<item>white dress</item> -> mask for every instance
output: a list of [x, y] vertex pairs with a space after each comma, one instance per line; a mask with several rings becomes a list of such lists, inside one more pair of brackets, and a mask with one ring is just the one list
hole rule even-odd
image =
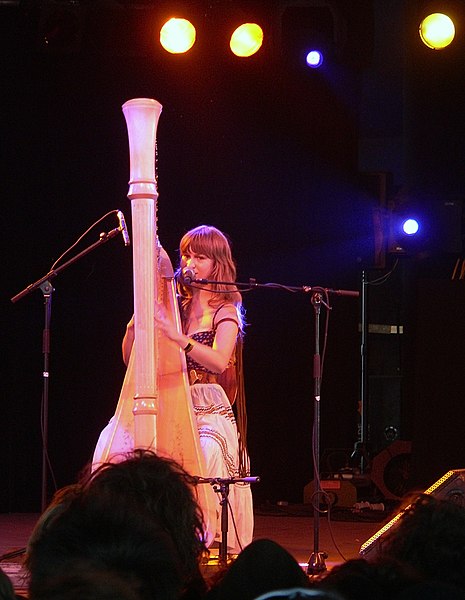
[[[190, 387], [200, 439], [200, 444], [206, 461], [207, 477], [226, 479], [239, 476], [239, 459], [238, 436], [235, 418], [229, 401], [222, 387], [218, 384], [211, 383], [207, 384], [196, 384]], [[252, 541], [254, 523], [251, 487], [249, 483], [238, 482], [229, 485], [228, 506], [228, 523], [227, 540], [228, 552], [237, 553]], [[215, 540], [220, 542], [222, 538], [221, 525], [221, 495], [218, 493], [218, 502], [217, 523]]]
[[[215, 383], [198, 383], [190, 387], [193, 407], [200, 439], [200, 445], [204, 456], [206, 469], [205, 479], [227, 479], [239, 476], [239, 453], [238, 434], [235, 417], [227, 395], [221, 386]], [[229, 485], [228, 506], [228, 523], [227, 540], [228, 552], [237, 554], [252, 541], [254, 523], [251, 487], [249, 483], [240, 482]], [[118, 406], [117, 412], [100, 434], [93, 456], [93, 469], [100, 465], [106, 449], [111, 443], [112, 460], [124, 459], [124, 455], [134, 450], [134, 417], [132, 411], [132, 394], [121, 394], [129, 399]], [[216, 531], [207, 532], [209, 544], [222, 541], [221, 518], [221, 494], [215, 492], [211, 485], [211, 492], [216, 509], [216, 527], [210, 527]]]

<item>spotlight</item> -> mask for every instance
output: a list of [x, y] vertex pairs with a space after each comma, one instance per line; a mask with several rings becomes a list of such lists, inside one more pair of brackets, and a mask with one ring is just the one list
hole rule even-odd
[[249, 57], [255, 54], [262, 47], [264, 34], [262, 28], [257, 23], [244, 23], [235, 29], [230, 40], [230, 49], [237, 57]]
[[306, 58], [306, 62], [308, 66], [312, 68], [316, 68], [320, 67], [323, 63], [324, 59], [323, 53], [319, 50], [316, 49], [312, 49], [307, 53]]
[[432, 49], [438, 50], [447, 47], [453, 40], [455, 36], [455, 28], [454, 23], [450, 17], [441, 13], [432, 13], [422, 20], [419, 27], [419, 33], [422, 40], [425, 45]]
[[387, 215], [386, 224], [389, 232], [388, 236], [387, 251], [400, 254], [421, 255], [462, 254], [463, 250], [463, 231], [464, 203], [461, 194], [451, 194], [434, 190], [412, 189], [408, 192], [399, 193], [392, 203]]
[[173, 54], [180, 54], [185, 53], [191, 49], [195, 42], [196, 38], [196, 31], [194, 25], [186, 19], [172, 17], [162, 27], [160, 31], [160, 43], [165, 50]]
[[329, 66], [332, 62], [331, 58], [335, 52], [336, 31], [335, 15], [329, 6], [302, 6], [287, 6], [281, 16], [281, 32], [282, 54], [284, 59], [289, 66], [298, 70], [311, 68], [316, 70], [324, 64]]
[[403, 220], [401, 227], [402, 231], [407, 235], [412, 236], [418, 233], [418, 232], [420, 228], [420, 224], [418, 220], [414, 218], [408, 218]]
[[390, 230], [389, 252], [400, 254], [410, 253], [420, 245], [424, 236], [423, 230], [424, 226], [422, 222], [416, 215], [406, 214], [405, 212], [399, 213], [394, 211], [391, 215]]

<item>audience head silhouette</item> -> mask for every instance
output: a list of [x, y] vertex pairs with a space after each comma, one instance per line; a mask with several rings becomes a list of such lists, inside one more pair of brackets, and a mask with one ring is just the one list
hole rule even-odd
[[432, 579], [449, 583], [460, 587], [465, 590], [465, 508], [463, 504], [421, 493], [407, 508], [398, 522], [397, 526], [392, 528], [381, 543], [377, 560], [396, 559], [411, 568], [423, 579]]
[[137, 450], [121, 462], [105, 464], [69, 493], [62, 494], [61, 501], [55, 499], [31, 537], [26, 562], [30, 575], [29, 593], [32, 599], [41, 600], [55, 592], [57, 598], [66, 586], [77, 595], [86, 588], [100, 589], [103, 597], [119, 586], [120, 578], [130, 585], [121, 585], [122, 597], [131, 600], [131, 593], [141, 599], [174, 600], [189, 591], [200, 595], [206, 588], [200, 569], [200, 558], [206, 550], [203, 540], [202, 514], [194, 495], [191, 477], [175, 462], [148, 451]]

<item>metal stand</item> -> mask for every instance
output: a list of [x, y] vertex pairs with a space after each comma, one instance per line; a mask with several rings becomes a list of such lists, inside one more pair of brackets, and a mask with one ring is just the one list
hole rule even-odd
[[229, 504], [228, 502], [230, 485], [241, 482], [248, 483], [256, 483], [260, 481], [260, 478], [256, 476], [248, 476], [250, 477], [236, 478], [207, 478], [195, 477], [196, 483], [209, 483], [215, 492], [220, 494], [221, 518], [221, 540], [219, 552], [219, 563], [226, 566], [228, 557], [227, 548], [228, 526], [228, 512]]
[[227, 549], [228, 527], [228, 503], [230, 480], [219, 479], [212, 483], [213, 490], [218, 493], [220, 493], [221, 519], [221, 540], [219, 552], [219, 562], [225, 566], [227, 562]]
[[34, 283], [31, 284], [11, 299], [13, 303], [17, 302], [35, 289], [40, 288], [43, 294], [45, 307], [45, 321], [43, 333], [42, 349], [43, 353], [43, 385], [41, 415], [42, 455], [41, 509], [43, 513], [48, 503], [48, 495], [47, 491], [48, 477], [48, 473], [50, 465], [48, 453], [48, 409], [49, 405], [50, 363], [50, 343], [51, 337], [50, 332], [52, 297], [54, 289], [50, 282], [51, 279], [55, 277], [62, 271], [99, 246], [107, 242], [122, 231], [121, 226], [106, 233], [101, 233], [98, 241], [94, 243], [82, 251], [59, 267], [50, 271]]
[[41, 510], [44, 511], [48, 503], [47, 492], [47, 474], [49, 465], [48, 448], [48, 410], [49, 388], [50, 341], [50, 328], [51, 316], [52, 294], [54, 289], [47, 279], [45, 282], [40, 285], [44, 299], [44, 324], [42, 348], [43, 356], [43, 388], [41, 414], [42, 452], [42, 474], [41, 497]]
[[320, 453], [320, 395], [322, 374], [321, 369], [320, 346], [320, 325], [321, 303], [329, 310], [329, 306], [322, 301], [323, 295], [327, 298], [330, 294], [339, 296], [354, 297], [359, 297], [359, 292], [352, 290], [338, 290], [320, 287], [302, 286], [287, 286], [274, 283], [258, 284], [255, 279], [250, 279], [248, 283], [217, 281], [202, 279], [189, 280], [189, 284], [195, 284], [199, 285], [213, 283], [237, 286], [242, 292], [251, 290], [259, 287], [276, 288], [294, 292], [299, 291], [312, 294], [312, 303], [314, 307], [315, 321], [315, 346], [313, 362], [314, 396], [314, 418], [312, 442], [315, 487], [313, 496], [314, 533], [314, 547], [308, 562], [307, 573], [311, 575], [318, 574], [326, 570], [325, 560], [328, 554], [319, 550], [320, 511], [319, 506], [320, 497], [326, 493], [322, 491], [319, 471]]
[[368, 330], [368, 287], [369, 285], [367, 272], [363, 269], [362, 273], [361, 294], [361, 363], [360, 386], [360, 426], [358, 434], [358, 438], [354, 445], [354, 449], [351, 455], [352, 464], [357, 466], [361, 475], [365, 475], [370, 467], [370, 460], [368, 446], [369, 429], [368, 408]]
[[320, 415], [321, 367], [320, 344], [320, 319], [322, 299], [321, 293], [314, 292], [311, 300], [314, 308], [315, 322], [314, 350], [313, 367], [314, 391], [314, 417], [312, 443], [314, 467], [314, 480], [313, 505], [314, 527], [314, 546], [308, 562], [307, 573], [313, 575], [318, 574], [326, 570], [325, 560], [328, 556], [326, 552], [320, 552], [319, 547], [320, 517], [319, 501], [322, 494], [321, 484], [319, 471], [320, 457]]

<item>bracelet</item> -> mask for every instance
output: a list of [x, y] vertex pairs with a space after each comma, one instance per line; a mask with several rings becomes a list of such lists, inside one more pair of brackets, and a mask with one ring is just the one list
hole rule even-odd
[[188, 353], [193, 349], [194, 345], [189, 341], [185, 347], [183, 349], [185, 353]]

